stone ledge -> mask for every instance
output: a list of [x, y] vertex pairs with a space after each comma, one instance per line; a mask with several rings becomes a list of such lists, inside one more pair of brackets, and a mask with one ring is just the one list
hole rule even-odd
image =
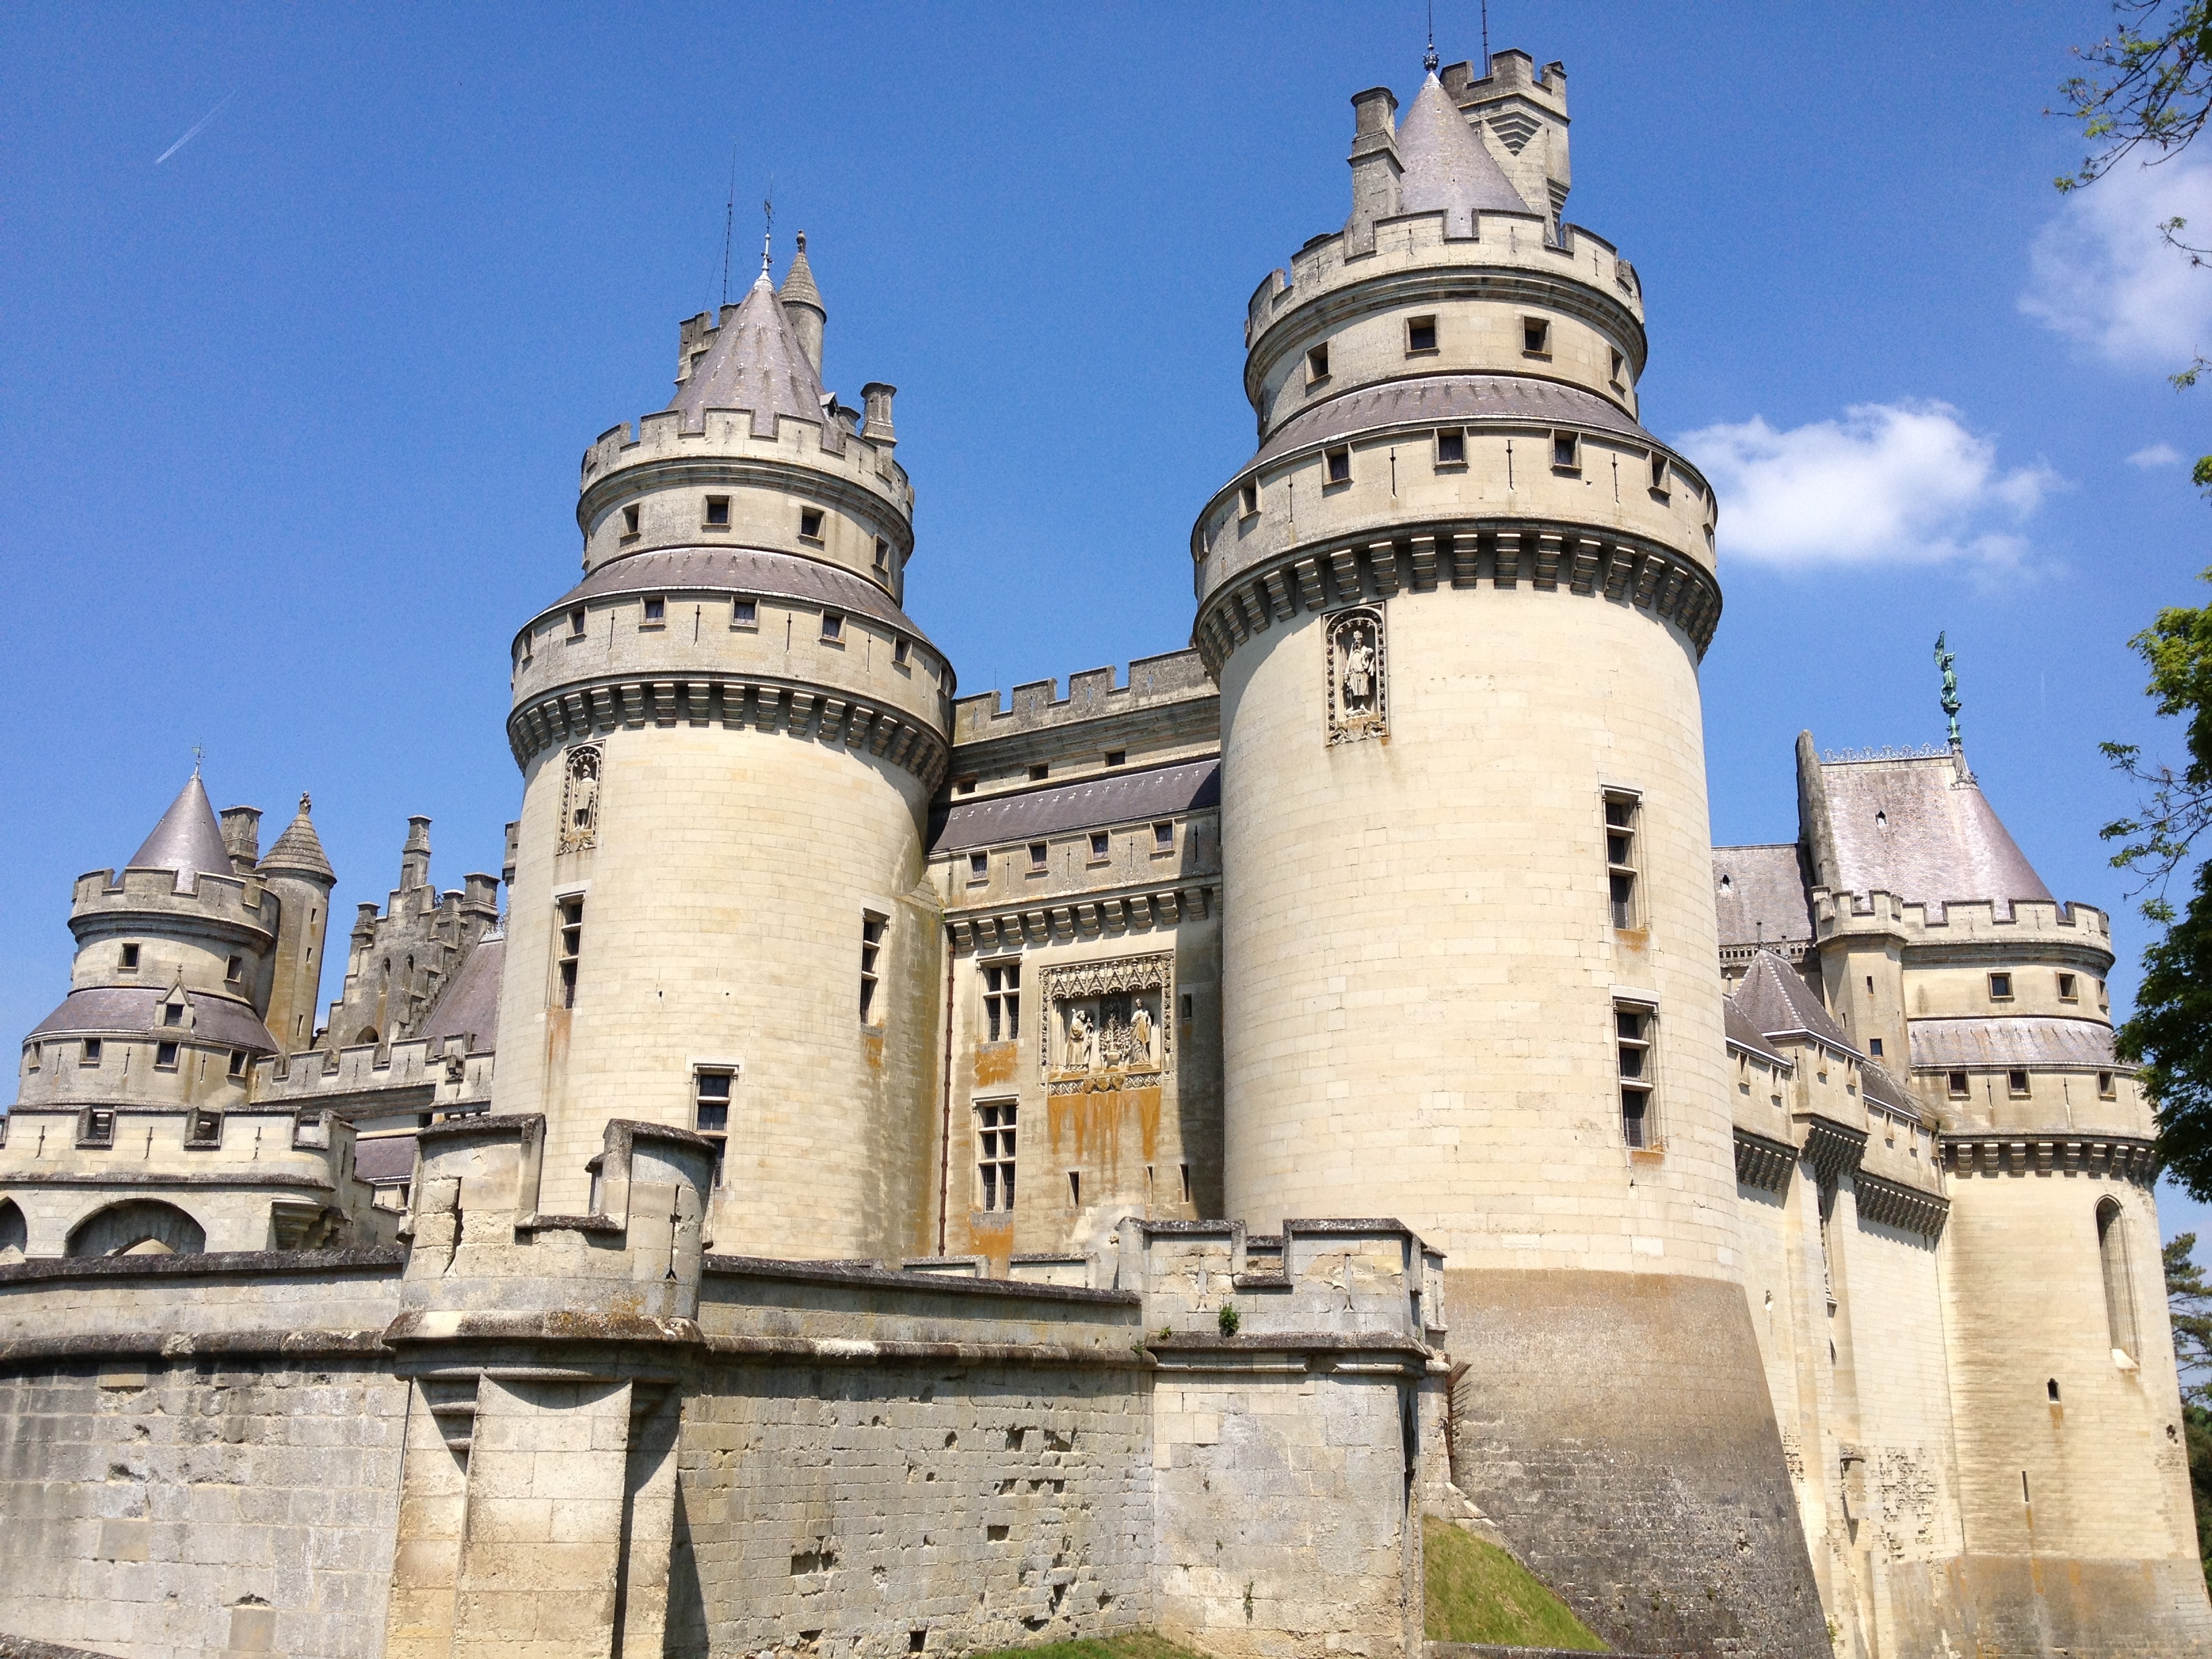
[[[0, 1370], [50, 1362], [128, 1358], [167, 1360], [216, 1358], [308, 1358], [385, 1353], [382, 1331], [270, 1329], [221, 1333], [127, 1333], [0, 1341]], [[6, 1649], [0, 1647], [0, 1659], [7, 1659]]]
[[981, 1296], [1133, 1308], [1141, 1306], [1141, 1297], [1134, 1292], [1053, 1285], [1031, 1281], [963, 1278], [936, 1274], [911, 1273], [860, 1261], [802, 1261], [708, 1254], [702, 1261], [706, 1278], [744, 1278], [895, 1289], [920, 1295]]
[[1152, 1369], [1140, 1346], [1133, 1342], [1127, 1349], [1085, 1348], [1062, 1344], [963, 1343], [860, 1339], [757, 1338], [714, 1336], [706, 1339], [707, 1352], [717, 1359], [799, 1359], [814, 1363], [876, 1364], [889, 1361], [944, 1362], [1051, 1366], [1057, 1365], [1139, 1370]]
[[394, 1245], [333, 1250], [215, 1252], [190, 1255], [36, 1259], [0, 1267], [0, 1285], [64, 1279], [99, 1279], [241, 1275], [289, 1276], [374, 1272], [403, 1267], [409, 1254], [404, 1246]]
[[[334, 1184], [325, 1176], [304, 1169], [296, 1174], [247, 1172], [212, 1173], [134, 1172], [112, 1174], [92, 1172], [12, 1173], [3, 1182], [9, 1187], [58, 1186], [167, 1189], [278, 1188], [335, 1192]], [[180, 1112], [170, 1111], [157, 1115], [181, 1115]], [[286, 1118], [294, 1115], [289, 1112], [275, 1115]]]

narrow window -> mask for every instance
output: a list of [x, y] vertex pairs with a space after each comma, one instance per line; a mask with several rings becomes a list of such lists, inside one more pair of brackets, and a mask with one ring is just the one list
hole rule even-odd
[[1953, 1098], [1966, 1098], [1969, 1093], [1969, 1077], [1966, 1072], [1955, 1070], [1948, 1073], [1947, 1081], [1948, 1095]]
[[1014, 1206], [1018, 1108], [1014, 1102], [997, 1102], [976, 1105], [980, 1208], [988, 1212], [1011, 1212]]
[[2069, 973], [2061, 973], [2057, 975], [2058, 998], [2063, 1001], [2078, 1001], [2077, 981], [2075, 975]]
[[1191, 1200], [1192, 1194], [1189, 1169], [1186, 1162], [1179, 1165], [1182, 1201], [1188, 1204]]
[[1609, 380], [1617, 387], [1621, 384], [1625, 368], [1625, 357], [1618, 349], [1610, 350], [1610, 367]]
[[751, 599], [736, 599], [732, 603], [732, 624], [733, 628], [757, 628], [757, 601]]
[[1437, 347], [1437, 319], [1431, 315], [1409, 319], [1407, 326], [1407, 349], [1408, 355], [1436, 353]]
[[241, 1049], [234, 1049], [230, 1054], [228, 1072], [228, 1077], [233, 1079], [241, 1079], [246, 1074], [247, 1059], [246, 1052]]
[[894, 647], [894, 665], [903, 667], [910, 664], [912, 644], [911, 641], [902, 636], [896, 641]]
[[1604, 799], [1607, 874], [1613, 927], [1618, 929], [1632, 929], [1638, 926], [1638, 889], [1640, 802], [1632, 795], [1607, 793]]
[[1160, 822], [1153, 823], [1154, 851], [1160, 853], [1173, 852], [1175, 845], [1175, 830], [1172, 822]]
[[1027, 776], [1030, 781], [1043, 781], [1048, 778], [1050, 772], [1049, 763], [1033, 763], [1027, 768]]
[[824, 611], [822, 616], [820, 638], [824, 643], [842, 643], [842, 629], [844, 619], [841, 614], [831, 611]]
[[1325, 343], [1309, 349], [1307, 356], [1308, 381], [1310, 385], [1326, 380], [1329, 374], [1329, 349]]
[[818, 542], [822, 538], [823, 514], [820, 509], [810, 507], [801, 508], [799, 533], [801, 539]]
[[1992, 972], [1988, 975], [1989, 996], [1995, 1000], [2010, 1000], [2013, 995], [2012, 975], [2006, 972]]
[[984, 1005], [987, 1040], [993, 1042], [1018, 1041], [1018, 1036], [1020, 965], [1017, 960], [987, 963], [981, 966], [985, 988]]
[[1349, 447], [1338, 447], [1328, 450], [1325, 454], [1327, 483], [1330, 485], [1347, 483], [1352, 477]]
[[874, 568], [878, 574], [889, 574], [890, 545], [884, 538], [878, 538], [874, 543]]
[[1616, 1044], [1624, 1139], [1630, 1148], [1645, 1148], [1656, 1145], [1655, 1088], [1656, 1067], [1653, 1062], [1652, 1037], [1656, 1016], [1650, 1007], [1626, 1003], [1614, 1004]]
[[974, 775], [957, 780], [954, 786], [956, 793], [965, 795], [973, 793], [977, 787], [978, 781]]
[[1048, 842], [1029, 843], [1028, 850], [1030, 869], [1033, 872], [1042, 872], [1047, 868], [1048, 851]]
[[2116, 1097], [2114, 1073], [2106, 1071], [2097, 1073], [2097, 1091], [2100, 1097], [2108, 1099]]
[[165, 1041], [157, 1043], [156, 1048], [155, 1065], [157, 1069], [176, 1070], [179, 1065], [179, 1046], [176, 1041]]
[[113, 1144], [116, 1115], [110, 1109], [88, 1109], [81, 1115], [78, 1139], [80, 1145], [87, 1146], [108, 1146]]
[[26, 1051], [26, 1069], [29, 1072], [37, 1073], [41, 1068], [42, 1044], [33, 1042], [27, 1045]]
[[2057, 1379], [2051, 1378], [2046, 1382], [2047, 1398], [2051, 1403], [2059, 1403], [2061, 1399], [2059, 1384]]
[[1260, 509], [1259, 489], [1256, 481], [1248, 480], [1242, 485], [1240, 492], [1240, 515], [1246, 518], [1256, 515]]
[[1869, 1052], [1870, 1056], [1875, 1058], [1882, 1057], [1884, 1051], [1883, 1039], [1880, 1037], [1873, 1037], [1869, 1040]]
[[1465, 465], [1465, 435], [1462, 428], [1439, 429], [1435, 435], [1435, 464], [1440, 467]]
[[2014, 1069], [2008, 1072], [2008, 1093], [2014, 1097], [2027, 1097], [2030, 1092], [2030, 1076], [2027, 1071], [2021, 1069]]
[[710, 528], [728, 528], [730, 522], [730, 498], [725, 495], [709, 495], [705, 500], [705, 526]]
[[986, 852], [977, 851], [969, 854], [969, 877], [970, 882], [981, 882], [988, 878], [988, 857]]
[[1186, 992], [1180, 994], [1179, 1004], [1181, 1017], [1186, 1023], [1192, 1018], [1194, 1004], [1192, 994]]
[[222, 1115], [217, 1111], [196, 1109], [191, 1115], [187, 1133], [188, 1143], [196, 1146], [209, 1147], [219, 1146], [222, 1137]]
[[1544, 319], [1536, 318], [1523, 318], [1523, 349], [1525, 354], [1532, 356], [1547, 356], [1549, 352], [1549, 323]]
[[586, 609], [580, 605], [571, 609], [568, 614], [569, 635], [571, 638], [580, 639], [585, 635], [586, 615]]
[[573, 1009], [575, 1003], [585, 902], [582, 895], [572, 895], [557, 900], [557, 935], [556, 951], [558, 1006]]
[[645, 626], [653, 627], [664, 625], [665, 619], [665, 598], [661, 596], [648, 596], [643, 602], [643, 611], [642, 620]]
[[623, 509], [623, 532], [626, 537], [639, 535], [641, 526], [641, 507], [630, 504]]
[[233, 953], [227, 957], [225, 974], [226, 983], [234, 987], [241, 985], [243, 975], [243, 957]]
[[733, 1073], [728, 1070], [701, 1067], [695, 1071], [694, 1130], [714, 1143], [714, 1186], [724, 1186], [726, 1144]]
[[1571, 433], [1554, 432], [1552, 441], [1553, 464], [1556, 470], [1578, 470], [1580, 464], [1578, 435]]
[[1107, 832], [1100, 831], [1091, 834], [1090, 840], [1091, 858], [1094, 862], [1106, 860], [1109, 855], [1109, 839]]
[[1068, 1176], [1071, 1206], [1079, 1208], [1081, 1204], [1081, 1179], [1079, 1171], [1070, 1170]]
[[99, 1067], [102, 1062], [103, 1042], [99, 1038], [87, 1038], [82, 1041], [79, 1065], [87, 1067]]
[[1103, 757], [1103, 764], [1109, 768], [1120, 767], [1125, 764], [1127, 760], [1127, 750], [1106, 750]]
[[1665, 495], [1670, 492], [1669, 463], [1665, 456], [1656, 453], [1650, 457], [1650, 489], [1655, 494]]
[[876, 1024], [880, 954], [889, 918], [864, 912], [860, 959], [860, 1018], [864, 1024]]
[[128, 943], [121, 945], [120, 968], [125, 971], [136, 971], [140, 964], [140, 945], [135, 943]]
[[167, 1027], [179, 1027], [183, 1024], [185, 1007], [181, 1003], [170, 1002], [163, 1005], [161, 1024]]
[[2107, 1197], [2099, 1203], [2095, 1213], [2110, 1346], [2116, 1354], [2135, 1358], [2137, 1346], [2136, 1322], [2126, 1222], [2118, 1201]]

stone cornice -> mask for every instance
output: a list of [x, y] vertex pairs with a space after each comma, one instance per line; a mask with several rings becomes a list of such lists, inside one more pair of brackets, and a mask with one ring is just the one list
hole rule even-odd
[[1799, 1156], [1798, 1148], [1786, 1141], [1777, 1140], [1738, 1126], [1733, 1130], [1737, 1182], [1777, 1194], [1784, 1191]]
[[908, 711], [838, 691], [763, 677], [706, 675], [666, 678], [618, 676], [551, 689], [515, 709], [507, 722], [511, 749], [520, 767], [546, 749], [620, 729], [714, 724], [862, 750], [911, 773], [933, 791], [948, 771], [951, 749], [945, 738]]
[[1949, 1200], [1942, 1195], [1874, 1175], [1862, 1170], [1855, 1175], [1853, 1182], [1857, 1212], [1862, 1219], [1923, 1235], [1932, 1243], [1941, 1237], [1948, 1216]]
[[1846, 1175], [1856, 1175], [1869, 1140], [1868, 1132], [1819, 1114], [1807, 1114], [1796, 1117], [1804, 1132], [1802, 1152], [1822, 1182], [1833, 1182]]
[[946, 932], [956, 952], [1073, 941], [1175, 925], [1187, 917], [1206, 918], [1213, 915], [1218, 901], [1217, 885], [1211, 879], [1202, 883], [1068, 896], [1036, 902], [947, 912]]
[[2086, 1135], [2061, 1131], [1981, 1131], [1948, 1132], [1939, 1138], [1942, 1159], [1952, 1176], [2068, 1174], [2120, 1180], [2147, 1187], [2155, 1179], [2158, 1165], [2154, 1143], [2147, 1138], [2115, 1135]]
[[1625, 602], [1682, 629], [1701, 659], [1716, 630], [1722, 609], [1721, 592], [1712, 574], [1687, 556], [1649, 540], [1577, 526], [1517, 521], [1504, 524], [1479, 521], [1443, 525], [1411, 535], [1356, 535], [1314, 542], [1257, 563], [1225, 580], [1201, 602], [1192, 639], [1214, 676], [1238, 647], [1277, 623], [1334, 606], [1439, 589], [1511, 588], [1524, 581], [1539, 591], [1559, 591]]

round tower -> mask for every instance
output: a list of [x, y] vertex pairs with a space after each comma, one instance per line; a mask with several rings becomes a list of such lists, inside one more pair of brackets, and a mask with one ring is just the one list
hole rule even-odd
[[311, 819], [311, 798], [303, 793], [295, 817], [257, 866], [269, 890], [278, 896], [283, 907], [272, 963], [266, 1023], [282, 1051], [302, 1052], [313, 1044], [331, 894], [336, 878]]
[[912, 488], [895, 458], [889, 386], [870, 386], [867, 421], [823, 391], [816, 368], [823, 307], [810, 274], [780, 301], [764, 264], [744, 301], [683, 325], [677, 394], [668, 409], [607, 433], [585, 453], [579, 517], [584, 578], [516, 635], [510, 740], [526, 781], [513, 881], [495, 1109], [547, 1115], [544, 1208], [581, 1212], [590, 1200], [586, 1169], [612, 1117], [700, 1130], [725, 1149], [713, 1233], [716, 1249], [794, 1256], [896, 1256], [919, 1249], [926, 1215], [927, 1126], [939, 984], [938, 927], [922, 877], [926, 804], [947, 764], [951, 671], [899, 605], [912, 546]]
[[[1401, 124], [1387, 89], [1355, 96], [1352, 216], [1262, 283], [1249, 306], [1245, 388], [1258, 418], [1258, 453], [1208, 503], [1194, 529], [1198, 642], [1222, 687], [1226, 1210], [1257, 1231], [1297, 1217], [1396, 1216], [1445, 1253], [1454, 1358], [1466, 1362], [1455, 1472], [1522, 1550], [1607, 1636], [1631, 1649], [1755, 1631], [1761, 1653], [1825, 1651], [1819, 1608], [1734, 1255], [1735, 1187], [1702, 744], [1698, 663], [1719, 617], [1711, 489], [1695, 469], [1639, 425], [1636, 386], [1647, 351], [1638, 279], [1609, 244], [1557, 218], [1568, 184], [1564, 70], [1501, 52], [1480, 80], [1463, 64], [1429, 76]], [[1645, 1614], [1642, 1591], [1686, 1581], [1717, 1582], [1706, 1607]]]

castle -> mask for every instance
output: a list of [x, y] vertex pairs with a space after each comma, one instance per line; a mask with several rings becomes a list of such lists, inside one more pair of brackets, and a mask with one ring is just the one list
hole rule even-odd
[[336, 999], [319, 1015], [335, 879], [306, 799], [265, 854], [256, 810], [215, 811], [196, 774], [131, 859], [76, 881], [70, 989], [27, 1037], [0, 1150], [1, 1631], [116, 1656], [773, 1655], [889, 1659], [1152, 1626], [1229, 1659], [1419, 1654], [1424, 1518], [1501, 1540], [1616, 1648], [1655, 1655], [2104, 1656], [2212, 1653], [2163, 1296], [2148, 1111], [2112, 1045], [2106, 917], [2051, 896], [1984, 797], [1961, 747], [1829, 758], [1801, 738], [1795, 844], [1711, 846], [1698, 672], [1722, 617], [1712, 489], [1639, 419], [1644, 297], [1630, 262], [1562, 216], [1571, 182], [1565, 70], [1509, 52], [1354, 98], [1350, 217], [1259, 283], [1244, 319], [1257, 452], [1196, 514], [1189, 649], [971, 697], [901, 607], [918, 541], [886, 384], [848, 406], [820, 379], [827, 307], [800, 242], [781, 282], [682, 325], [674, 401], [584, 452], [581, 579], [517, 629], [507, 734], [523, 788], [501, 866], [441, 893], [417, 818], [386, 905], [360, 907]]

